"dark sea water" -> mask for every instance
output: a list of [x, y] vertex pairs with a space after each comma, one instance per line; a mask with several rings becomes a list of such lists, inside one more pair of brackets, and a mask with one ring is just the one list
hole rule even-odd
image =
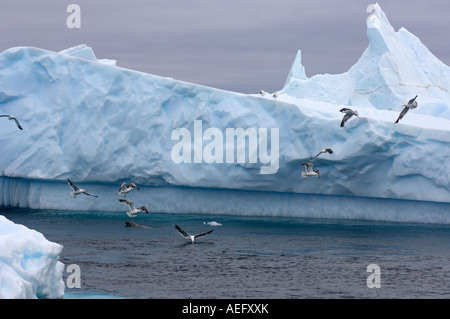
[[[195, 298], [220, 298], [285, 299], [324, 298], [330, 299], [365, 298], [450, 298], [450, 225], [300, 218], [258, 217], [193, 214], [141, 214], [131, 220], [125, 213], [36, 210], [12, 208], [0, 208], [0, 214], [11, 220], [41, 232], [48, 239], [64, 246], [60, 261], [66, 265], [77, 264], [80, 268], [81, 288], [65, 288], [66, 298], [170, 298], [174, 299]], [[199, 238], [195, 244], [187, 243], [174, 227], [176, 223], [191, 234], [214, 229], [212, 234]], [[367, 279], [374, 273], [366, 271], [371, 263], [378, 266], [380, 288], [369, 288]], [[124, 227], [127, 220], [150, 227], [146, 228]], [[216, 221], [223, 226], [208, 226], [204, 222]], [[64, 271], [65, 283], [70, 273]]]

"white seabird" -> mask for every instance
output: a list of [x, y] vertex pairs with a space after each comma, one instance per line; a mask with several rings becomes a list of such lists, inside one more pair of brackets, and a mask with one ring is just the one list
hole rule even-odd
[[312, 159], [316, 158], [317, 157], [321, 154], [326, 153], [332, 154], [333, 152], [333, 150], [329, 148], [327, 148], [322, 150], [318, 153], [318, 154], [311, 158]]
[[125, 181], [124, 183], [122, 183], [120, 187], [118, 192], [119, 194], [124, 196], [125, 198], [127, 193], [134, 189], [136, 189], [140, 190], [140, 189], [136, 184], [132, 183], [130, 183], [127, 187]]
[[67, 180], [69, 185], [73, 190], [73, 192], [70, 192], [71, 196], [75, 198], [79, 195], [82, 194], [86, 194], [84, 195], [95, 197], [99, 197], [95, 195], [93, 195], [89, 193], [85, 190], [80, 188], [68, 179]]
[[356, 110], [352, 110], [348, 108], [343, 108], [339, 111], [345, 114], [341, 122], [340, 126], [343, 127], [344, 127], [345, 122], [349, 120], [353, 115], [357, 116], [359, 115], [357, 111]]
[[189, 234], [178, 226], [179, 225], [175, 225], [176, 230], [186, 239], [191, 241], [191, 243], [194, 243], [195, 238], [201, 237], [211, 233], [214, 231], [212, 230], [208, 230], [210, 231], [200, 233], [195, 235], [191, 235]]
[[140, 206], [139, 208], [136, 208], [134, 202], [130, 200], [124, 199], [119, 199], [120, 202], [126, 203], [130, 207], [130, 211], [127, 211], [126, 213], [129, 217], [133, 218], [137, 216], [138, 212], [139, 213], [145, 212], [146, 214], [150, 214], [149, 213], [148, 209], [144, 206]]
[[402, 119], [406, 113], [407, 113], [409, 109], [413, 109], [417, 107], [418, 105], [417, 101], [415, 101], [417, 97], [417, 94], [413, 99], [409, 100], [410, 101], [406, 104], [402, 106], [404, 106], [404, 108], [395, 122], [396, 123], [398, 123], [400, 119]]
[[318, 176], [320, 179], [319, 169], [313, 169], [313, 163], [307, 162], [303, 162], [302, 164], [305, 168], [305, 172], [302, 172], [302, 176], [306, 179], [309, 177], [307, 176]]
[[20, 130], [24, 130], [23, 129], [21, 125], [17, 119], [12, 115], [0, 115], [0, 117], [8, 117], [9, 120], [14, 120], [17, 126]]

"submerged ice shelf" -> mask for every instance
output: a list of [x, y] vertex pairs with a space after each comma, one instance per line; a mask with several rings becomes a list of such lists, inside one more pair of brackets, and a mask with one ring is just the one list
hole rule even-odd
[[[307, 76], [298, 52], [284, 86], [277, 96], [231, 92], [121, 68], [113, 60], [98, 60], [92, 49], [84, 45], [57, 52], [29, 47], [10, 48], [0, 54], [0, 114], [13, 114], [22, 121], [23, 132], [5, 120], [1, 122], [0, 205], [39, 208], [86, 210], [124, 210], [117, 200], [117, 190], [122, 182], [136, 182], [143, 190], [132, 194], [154, 212], [195, 212], [302, 216], [333, 217], [396, 220], [411, 220], [411, 210], [415, 210], [413, 220], [449, 222], [450, 198], [450, 68], [437, 59], [415, 36], [403, 28], [395, 32], [379, 5], [372, 5], [367, 22], [368, 47], [354, 66], [344, 74]], [[303, 163], [324, 148], [333, 148], [333, 154], [323, 154], [314, 160], [314, 166], [320, 169], [320, 178], [302, 179]], [[100, 198], [70, 198], [67, 178], [86, 186]], [[417, 94], [418, 108], [409, 111], [399, 124], [394, 123], [406, 102]], [[359, 112], [340, 128], [343, 106], [355, 109]], [[396, 200], [403, 200], [403, 209]], [[440, 213], [430, 212], [430, 206]]]

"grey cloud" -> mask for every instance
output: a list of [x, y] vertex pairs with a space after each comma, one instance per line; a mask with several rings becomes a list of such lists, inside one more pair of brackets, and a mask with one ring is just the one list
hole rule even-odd
[[[19, 45], [30, 45], [56, 51], [83, 43], [92, 47], [99, 58], [117, 59], [119, 66], [205, 85], [246, 93], [254, 93], [260, 90], [273, 91], [280, 89], [284, 83], [297, 50], [302, 49], [303, 62], [308, 76], [320, 73], [340, 73], [349, 69], [358, 59], [368, 44], [365, 21], [369, 14], [365, 12], [367, 5], [375, 1], [333, 0], [282, 0], [278, 1], [258, 0], [189, 0], [185, 1], [103, 0], [90, 1], [86, 0], [57, 1], [51, 0], [19, 0], [3, 3], [0, 15], [0, 51]], [[450, 8], [450, 2], [443, 0], [431, 0], [427, 2], [416, 0], [393, 1], [381, 0], [379, 2], [395, 29], [403, 26], [420, 38], [439, 59], [450, 65], [449, 35], [447, 31], [450, 25], [446, 15]], [[65, 22], [68, 15], [65, 8], [71, 3], [80, 4], [81, 10], [82, 28], [76, 30], [67, 28]]]

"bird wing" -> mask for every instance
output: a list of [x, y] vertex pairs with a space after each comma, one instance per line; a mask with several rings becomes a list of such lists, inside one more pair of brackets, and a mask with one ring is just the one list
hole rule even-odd
[[83, 190], [82, 193], [88, 196], [97, 197], [98, 197], [98, 196], [90, 194], [90, 193], [85, 190]]
[[403, 118], [406, 113], [408, 112], [409, 108], [408, 106], [405, 106], [404, 109], [403, 109], [395, 123], [398, 123], [399, 120]]
[[78, 191], [79, 189], [79, 187], [77, 186], [72, 182], [68, 179], [67, 180], [69, 185], [74, 191]]
[[119, 201], [127, 204], [132, 209], [130, 210], [135, 210], [135, 206], [133, 201], [131, 200], [123, 199], [119, 199]]
[[213, 232], [213, 230], [208, 230], [210, 231], [200, 233], [195, 235], [194, 238], [196, 238], [204, 236]]
[[305, 170], [307, 173], [312, 172], [313, 166], [313, 164], [308, 162], [303, 162], [302, 165], [305, 166]]
[[416, 100], [417, 96], [417, 94], [413, 99], [409, 100], [408, 105], [410, 105]]
[[334, 153], [333, 152], [333, 150], [329, 148], [321, 150], [318, 154], [311, 158], [312, 159], [313, 159], [319, 156], [320, 154], [328, 152], [330, 154]]
[[131, 184], [130, 182], [129, 187], [135, 188], [139, 190], [140, 190], [138, 186], [136, 184], [132, 183]]
[[149, 213], [148, 209], [144, 206], [141, 206], [139, 209], [143, 211], [148, 214], [149, 214]]
[[24, 130], [23, 129], [18, 120], [14, 117], [13, 118], [17, 126], [20, 130]]
[[323, 150], [321, 151], [316, 155], [313, 157], [311, 158], [313, 159], [317, 157], [321, 154], [325, 152]]
[[346, 113], [343, 118], [341, 122], [340, 126], [343, 127], [346, 121], [351, 117], [352, 117], [353, 114], [351, 113]]
[[0, 115], [0, 117], [9, 117], [11, 115]]
[[119, 190], [119, 192], [123, 191], [126, 187], [126, 183], [124, 182], [123, 182], [120, 187]]
[[177, 225], [175, 225], [176, 230], [186, 238], [189, 238], [190, 236], [189, 234]]

